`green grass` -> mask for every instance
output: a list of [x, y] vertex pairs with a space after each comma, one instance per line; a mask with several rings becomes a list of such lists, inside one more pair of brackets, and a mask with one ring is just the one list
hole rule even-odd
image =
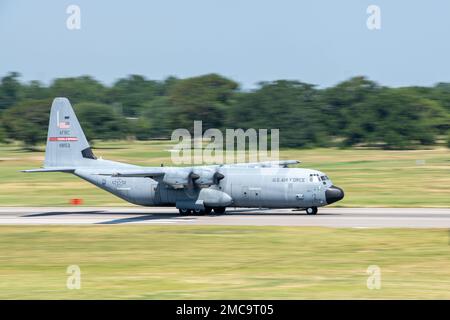
[[[450, 247], [448, 231], [440, 229], [347, 229], [283, 227], [171, 226], [132, 226], [96, 226], [0, 226], [0, 299], [32, 298], [39, 299], [104, 299], [108, 298], [181, 299], [261, 299], [265, 298], [294, 299], [341, 299], [450, 298]], [[345, 189], [346, 197], [338, 206], [421, 206], [450, 207], [450, 151], [444, 147], [430, 150], [401, 151], [318, 149], [297, 150], [289, 149], [280, 151], [281, 159], [300, 159], [302, 167], [319, 169], [327, 173], [335, 184]], [[129, 205], [121, 200], [73, 176], [66, 174], [22, 174], [18, 170], [42, 166], [44, 152], [24, 152], [18, 144], [0, 146], [0, 206], [38, 205], [43, 206], [64, 206], [73, 198], [83, 198], [87, 206], [106, 206]], [[143, 165], [170, 164], [170, 142], [96, 142], [95, 154], [103, 158]], [[80, 266], [82, 273], [82, 287], [79, 291], [66, 289], [67, 267], [74, 264]], [[366, 286], [367, 276], [366, 271], [369, 265], [379, 265], [382, 273], [382, 289], [369, 291]], [[426, 160], [422, 165], [416, 160]]]
[[[167, 226], [0, 226], [0, 299], [104, 299], [108, 298], [131, 299], [263, 299], [267, 298], [280, 299], [345, 299], [450, 298], [450, 251], [448, 231], [436, 229], [341, 229], [292, 227]], [[69, 265], [78, 265], [81, 269], [81, 290], [70, 290], [66, 288], [67, 275], [66, 270]], [[370, 264], [381, 267], [381, 290], [369, 290], [366, 285], [367, 277], [366, 270]]]
[[[344, 150], [336, 149], [287, 149], [280, 152], [281, 159], [298, 159], [302, 161], [301, 167], [318, 169], [327, 173], [335, 184], [343, 188], [346, 193], [345, 199], [334, 206], [347, 206], [444, 207], [450, 207], [450, 151], [444, 147], [427, 150], [396, 151], [353, 149]], [[129, 204], [71, 175], [55, 173], [49, 174], [22, 174], [18, 170], [42, 166], [44, 152], [24, 152], [17, 143], [12, 145], [0, 145], [0, 206], [22, 206], [27, 205], [50, 206], [66, 206], [71, 198], [83, 198], [86, 206], [121, 206]], [[170, 154], [171, 144], [167, 141], [155, 142], [96, 142], [95, 147], [95, 154], [104, 158], [141, 165], [158, 166], [162, 163], [170, 166]], [[425, 160], [423, 164], [415, 162], [418, 160]]]

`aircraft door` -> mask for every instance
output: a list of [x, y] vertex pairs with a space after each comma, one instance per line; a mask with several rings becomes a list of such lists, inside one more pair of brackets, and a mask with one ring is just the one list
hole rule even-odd
[[318, 175], [316, 174], [310, 174], [306, 181], [306, 198], [305, 205], [310, 206], [312, 206], [317, 205], [318, 201], [317, 196], [318, 189], [317, 187]]

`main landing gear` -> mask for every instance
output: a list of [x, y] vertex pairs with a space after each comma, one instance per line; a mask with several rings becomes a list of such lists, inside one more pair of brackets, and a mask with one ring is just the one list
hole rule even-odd
[[179, 213], [182, 215], [188, 215], [192, 213], [193, 212], [189, 209], [179, 209]]
[[206, 215], [210, 214], [213, 209], [214, 211], [214, 213], [217, 214], [224, 214], [226, 210], [226, 207], [223, 207], [213, 208], [208, 207], [203, 210], [201, 209], [193, 209], [195, 210], [189, 209], [179, 209], [179, 213], [182, 215], [193, 215], [191, 214], [198, 215]]
[[307, 215], [316, 215], [318, 211], [318, 208], [316, 207], [308, 207], [310, 208], [306, 208], [306, 211]]
[[179, 213], [182, 215], [203, 215], [208, 214], [210, 213], [212, 209], [210, 208], [205, 208], [204, 210], [200, 209], [179, 209]]
[[195, 215], [206, 215], [211, 213], [212, 209], [210, 208], [204, 208], [206, 209], [201, 210], [203, 209], [194, 209], [193, 212]]

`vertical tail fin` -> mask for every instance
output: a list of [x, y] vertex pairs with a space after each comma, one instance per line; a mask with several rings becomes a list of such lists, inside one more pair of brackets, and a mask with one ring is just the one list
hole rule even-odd
[[67, 98], [55, 98], [52, 104], [50, 115], [47, 140], [44, 167], [58, 167], [79, 166], [86, 165], [95, 158], [85, 136], [71, 105]]

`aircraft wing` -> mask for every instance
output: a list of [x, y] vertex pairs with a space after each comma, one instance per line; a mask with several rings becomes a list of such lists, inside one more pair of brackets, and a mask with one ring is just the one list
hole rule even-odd
[[103, 171], [94, 174], [115, 177], [134, 177], [151, 178], [162, 182], [176, 189], [188, 187], [194, 184], [201, 185], [211, 185], [216, 184], [225, 177], [215, 168], [206, 168], [198, 167], [200, 168], [184, 167], [177, 168], [171, 167], [144, 167], [140, 168], [118, 169]]
[[120, 171], [112, 171], [104, 173], [98, 173], [98, 175], [110, 176], [117, 177], [149, 177], [151, 178], [164, 176], [165, 172], [159, 168], [153, 168], [149, 169], [141, 168], [143, 169], [138, 169], [130, 170], [124, 169]]
[[266, 161], [260, 162], [246, 163], [226, 164], [222, 166], [227, 167], [253, 167], [258, 168], [258, 167], [262, 168], [271, 167], [282, 167], [286, 168], [290, 165], [292, 165], [300, 163], [300, 161], [298, 160], [281, 160], [279, 161]]

